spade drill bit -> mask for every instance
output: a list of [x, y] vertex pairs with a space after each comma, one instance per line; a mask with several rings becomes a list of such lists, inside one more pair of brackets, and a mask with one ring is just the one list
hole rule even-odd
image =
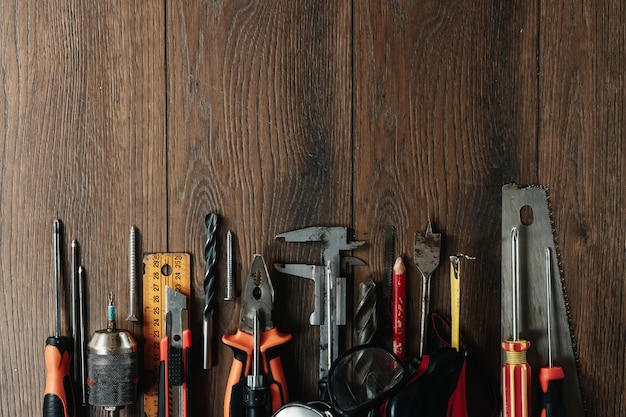
[[205, 218], [206, 230], [206, 234], [204, 246], [205, 267], [204, 272], [204, 283], [205, 299], [203, 313], [203, 365], [204, 369], [210, 369], [213, 364], [212, 339], [213, 341], [213, 319], [215, 307], [215, 286], [216, 272], [215, 267], [217, 248], [216, 236], [217, 224], [217, 215], [213, 213], [209, 213]]
[[419, 355], [423, 357], [427, 344], [427, 336], [426, 325], [429, 312], [430, 290], [430, 280], [432, 274], [439, 264], [440, 260], [441, 234], [432, 232], [432, 226], [429, 218], [428, 220], [426, 230], [424, 234], [415, 234], [415, 241], [414, 261], [422, 277], [422, 296], [421, 311], [420, 338]]

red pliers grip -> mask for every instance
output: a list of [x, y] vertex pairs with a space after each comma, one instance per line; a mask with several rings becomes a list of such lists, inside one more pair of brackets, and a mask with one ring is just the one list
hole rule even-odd
[[[226, 388], [224, 404], [224, 417], [246, 417], [246, 410], [244, 400], [244, 389], [247, 377], [250, 373], [253, 354], [253, 336], [239, 329], [236, 334], [223, 336], [222, 341], [233, 350], [234, 356]], [[260, 344], [259, 348], [261, 355], [266, 384], [269, 388], [271, 408], [272, 413], [289, 401], [286, 379], [280, 355], [281, 347], [292, 339], [292, 335], [280, 333], [275, 327], [260, 333]]]

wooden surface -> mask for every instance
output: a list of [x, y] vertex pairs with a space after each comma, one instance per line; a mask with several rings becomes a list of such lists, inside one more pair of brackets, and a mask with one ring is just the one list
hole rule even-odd
[[[409, 350], [418, 351], [420, 280], [411, 258], [415, 232], [423, 232], [428, 217], [444, 236], [443, 258], [461, 252], [478, 257], [464, 269], [461, 330], [486, 363], [485, 373], [497, 382], [500, 364], [500, 228], [501, 186], [509, 182], [542, 184], [549, 187], [555, 228], [579, 354], [582, 386], [591, 416], [625, 416], [624, 285], [625, 242], [622, 132], [625, 125], [625, 9], [619, 0], [599, 2], [377, 1], [350, 2], [292, 1], [45, 2], [8, 0], [0, 3], [0, 161], [0, 241], [3, 293], [0, 303], [1, 416], [39, 416], [45, 380], [43, 345], [52, 330], [52, 220], [57, 217], [65, 224], [65, 245], [77, 238], [87, 273], [88, 334], [105, 326], [105, 302], [108, 291], [116, 293], [121, 323], [128, 312], [128, 228], [139, 227], [142, 252], [185, 251], [193, 255], [194, 290], [192, 308], [194, 344], [191, 399], [194, 415], [220, 416], [232, 352], [220, 342], [215, 369], [200, 371], [204, 215], [211, 211], [220, 214], [217, 333], [233, 333], [239, 322], [240, 302], [222, 302], [226, 230], [234, 231], [237, 280], [245, 274], [254, 253], [263, 253], [267, 262], [316, 260], [316, 247], [275, 243], [277, 233], [310, 225], [346, 225], [365, 246], [354, 253], [369, 265], [357, 268], [349, 280], [352, 290], [368, 276], [382, 283], [384, 228], [395, 226], [397, 253], [406, 256], [409, 288]], [[307, 323], [313, 305], [311, 283], [271, 271], [276, 291], [275, 323], [294, 338], [284, 357], [293, 400], [313, 400], [317, 390], [318, 330]], [[432, 278], [432, 308], [442, 312], [449, 311], [448, 265], [444, 262]], [[355, 340], [350, 319], [343, 338], [345, 347]], [[137, 407], [124, 410], [122, 416], [138, 415]], [[140, 326], [128, 327], [140, 336]]]

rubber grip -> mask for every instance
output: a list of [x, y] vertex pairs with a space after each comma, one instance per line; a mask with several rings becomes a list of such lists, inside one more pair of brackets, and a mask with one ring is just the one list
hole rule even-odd
[[540, 369], [539, 377], [542, 393], [542, 406], [541, 417], [565, 417], [565, 409], [562, 394], [564, 379], [565, 376], [562, 368], [557, 366], [558, 367], [545, 367]]
[[183, 331], [183, 337], [182, 341], [183, 343], [183, 375], [184, 373], [183, 385], [184, 395], [183, 399], [184, 407], [184, 413], [183, 417], [188, 417], [188, 403], [189, 381], [189, 368], [188, 368], [190, 361], [190, 348], [192, 345], [192, 336], [191, 331], [188, 329]]
[[160, 355], [159, 376], [158, 399], [158, 417], [168, 417], [169, 411], [169, 361], [168, 357], [169, 349], [169, 337], [165, 337], [160, 342]]
[[73, 341], [71, 337], [49, 337], [46, 341], [46, 345], [44, 353], [46, 368], [46, 383], [44, 395], [42, 415], [45, 417], [75, 417], [75, 407], [74, 394], [70, 376], [73, 347]]
[[286, 379], [280, 355], [281, 346], [292, 340], [292, 335], [280, 333], [275, 327], [262, 334], [262, 338], [260, 348], [262, 355], [265, 359], [264, 364], [269, 386], [272, 412], [274, 412], [289, 401], [289, 398]]
[[249, 374], [250, 360], [252, 353], [252, 335], [246, 333], [239, 329], [234, 335], [223, 335], [222, 342], [232, 348], [234, 356], [226, 386], [224, 402], [224, 417], [245, 417], [245, 408], [243, 400], [243, 390], [245, 386], [246, 375]]

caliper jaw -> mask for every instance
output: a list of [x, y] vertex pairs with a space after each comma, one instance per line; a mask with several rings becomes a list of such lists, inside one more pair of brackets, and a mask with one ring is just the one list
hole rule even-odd
[[293, 264], [276, 264], [275, 267], [278, 272], [313, 280], [314, 284], [314, 309], [309, 318], [310, 325], [320, 325], [320, 359], [319, 363], [320, 377], [320, 383], [323, 384], [327, 377], [329, 368], [338, 355], [339, 350], [338, 325], [346, 325], [346, 282], [345, 271], [348, 265], [365, 265], [364, 261], [351, 256], [341, 256], [340, 251], [350, 251], [359, 247], [365, 242], [359, 241], [347, 242], [347, 228], [341, 227], [310, 227], [280, 234], [276, 236], [276, 240], [288, 242], [321, 242], [322, 246], [321, 257], [322, 265]]

